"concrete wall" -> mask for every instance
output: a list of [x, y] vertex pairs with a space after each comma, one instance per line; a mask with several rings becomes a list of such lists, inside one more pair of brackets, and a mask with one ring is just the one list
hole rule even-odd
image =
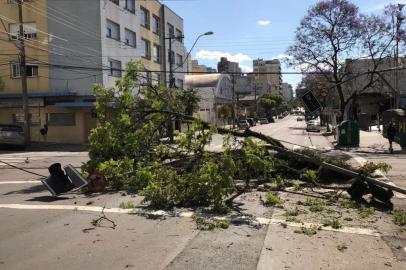
[[[89, 118], [89, 110], [81, 109], [76, 110], [59, 108], [52, 106], [45, 107], [30, 107], [30, 114], [39, 114], [40, 118], [40, 123], [31, 126], [31, 141], [44, 142], [44, 137], [40, 134], [40, 130], [46, 122], [47, 113], [75, 113], [75, 126], [49, 126], [49, 128], [46, 141], [52, 143], [81, 144], [87, 143], [89, 127], [96, 127], [96, 118]], [[0, 108], [0, 123], [7, 124], [14, 124], [13, 121], [12, 114], [22, 113], [22, 108]]]

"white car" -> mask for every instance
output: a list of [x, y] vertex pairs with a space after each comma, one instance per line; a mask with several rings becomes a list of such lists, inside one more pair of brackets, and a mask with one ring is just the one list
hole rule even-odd
[[22, 128], [22, 127], [15, 125], [10, 125], [0, 124], [0, 145], [7, 146], [15, 146], [21, 148], [25, 148], [25, 143], [24, 132]]
[[321, 130], [320, 122], [316, 120], [310, 120], [307, 122], [306, 131], [310, 132], [308, 131], [313, 131], [320, 132]]

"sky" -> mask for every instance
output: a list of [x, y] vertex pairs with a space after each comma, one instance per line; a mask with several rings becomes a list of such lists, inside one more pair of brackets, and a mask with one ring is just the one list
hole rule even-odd
[[[289, 45], [293, 43], [295, 31], [300, 21], [305, 15], [308, 9], [319, 1], [313, 0], [167, 0], [162, 2], [169, 7], [184, 19], [185, 44], [188, 51], [199, 35], [208, 31], [213, 31], [214, 35], [201, 37], [192, 51], [192, 58], [209, 67], [217, 68], [217, 63], [222, 56], [239, 63], [243, 70], [247, 72], [252, 71], [252, 60], [258, 58], [267, 60], [286, 57], [285, 53]], [[352, 2], [357, 5], [362, 13], [380, 13], [388, 3], [405, 3], [406, 0], [391, 1], [387, 0], [353, 0]], [[296, 87], [301, 79], [301, 75], [283, 75], [283, 80]], [[290, 71], [283, 64], [282, 71]]]

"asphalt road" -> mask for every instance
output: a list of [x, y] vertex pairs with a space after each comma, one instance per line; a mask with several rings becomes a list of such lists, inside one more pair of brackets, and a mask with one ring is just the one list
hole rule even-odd
[[[142, 197], [116, 193], [98, 194], [89, 196], [76, 192], [53, 198], [39, 181], [40, 177], [16, 170], [0, 164], [0, 269], [10, 270], [31, 269], [53, 269], [57, 270], [78, 269], [164, 269], [264, 269], [271, 265], [273, 269], [281, 269], [288, 265], [294, 266], [298, 262], [308, 264], [308, 269], [319, 269], [320, 264], [316, 259], [313, 263], [306, 259], [295, 261], [302, 251], [298, 251], [291, 255], [298, 243], [285, 241], [289, 239], [299, 239], [304, 250], [308, 251], [314, 248], [314, 241], [307, 246], [301, 237], [297, 237], [292, 229], [282, 234], [280, 225], [254, 226], [247, 224], [234, 224], [227, 230], [216, 230], [212, 232], [199, 231], [189, 215], [165, 215], [148, 211], [143, 212]], [[46, 167], [55, 162], [79, 166], [88, 159], [87, 152], [49, 152], [0, 152], [0, 159], [43, 175], [48, 175]], [[252, 129], [282, 140], [304, 146], [328, 149], [332, 147], [326, 138], [318, 133], [309, 133], [305, 131], [305, 122], [296, 122], [296, 117], [290, 116], [267, 125], [257, 126]], [[253, 213], [259, 217], [272, 218], [272, 209], [263, 207], [259, 200], [258, 193], [254, 196], [245, 198], [245, 205], [241, 206], [243, 210], [240, 214]], [[323, 267], [331, 252], [337, 257], [336, 242], [340, 237], [335, 234], [328, 238], [323, 236], [324, 241], [332, 247], [323, 257]], [[132, 201], [136, 206], [137, 213], [119, 208], [120, 203]], [[222, 136], [215, 136], [210, 147], [221, 151]], [[335, 262], [349, 261], [353, 262], [358, 260], [349, 253], [345, 256], [335, 258]], [[370, 245], [374, 238], [364, 239], [352, 234], [351, 239]], [[390, 258], [390, 249], [381, 242], [374, 243], [384, 247], [381, 255]], [[324, 252], [321, 248], [316, 252]], [[382, 269], [382, 264], [377, 269]]]

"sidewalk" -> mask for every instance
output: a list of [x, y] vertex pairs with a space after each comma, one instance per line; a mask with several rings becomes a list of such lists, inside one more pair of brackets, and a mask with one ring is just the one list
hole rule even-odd
[[[405, 168], [406, 160], [406, 151], [401, 149], [400, 145], [397, 143], [393, 143], [394, 154], [389, 154], [389, 143], [387, 139], [383, 137], [382, 133], [380, 133], [376, 127], [373, 127], [370, 132], [360, 131], [360, 143], [359, 147], [353, 147], [349, 148], [343, 147], [339, 149], [350, 154], [355, 157], [354, 159], [366, 160], [372, 162], [376, 163], [383, 162], [388, 163], [392, 168], [387, 175], [390, 180], [397, 185], [402, 187], [406, 187], [406, 172]], [[333, 137], [329, 137], [329, 139], [332, 143]]]

